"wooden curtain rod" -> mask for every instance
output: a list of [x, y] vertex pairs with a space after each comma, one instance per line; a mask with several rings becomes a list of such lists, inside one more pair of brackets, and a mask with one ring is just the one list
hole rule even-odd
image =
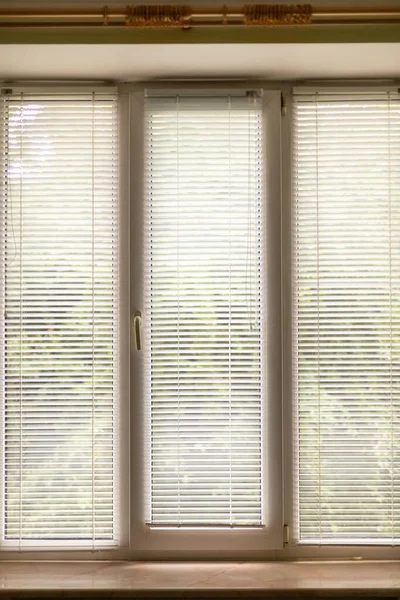
[[0, 27], [15, 26], [47, 26], [51, 27], [86, 26], [169, 27], [182, 27], [187, 30], [193, 26], [244, 26], [303, 25], [351, 23], [400, 22], [400, 8], [381, 7], [367, 8], [358, 7], [334, 8], [314, 7], [310, 4], [287, 4], [283, 5], [259, 4], [249, 4], [239, 9], [224, 5], [217, 8], [195, 8], [179, 5], [136, 5], [121, 7], [105, 7], [93, 9], [0, 9]]

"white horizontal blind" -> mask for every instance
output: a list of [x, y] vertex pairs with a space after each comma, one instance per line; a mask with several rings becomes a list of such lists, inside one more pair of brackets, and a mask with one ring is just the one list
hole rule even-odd
[[294, 378], [297, 443], [296, 447], [297, 479], [297, 538], [304, 543], [399, 543], [400, 539], [400, 99], [397, 93], [379, 91], [371, 93], [318, 93], [295, 96], [294, 104], [293, 194], [294, 198]]
[[263, 312], [262, 267], [263, 262], [262, 199], [262, 117], [259, 98], [246, 96], [148, 98], [146, 123], [147, 207], [147, 300], [149, 408], [150, 421], [148, 443], [150, 448], [149, 521], [153, 524], [178, 525], [258, 525], [262, 523], [261, 465], [262, 441], [262, 316]]
[[117, 543], [117, 421], [116, 417], [118, 320], [117, 313], [118, 261], [118, 194], [116, 97], [110, 93], [55, 94], [13, 94], [0, 99], [1, 212], [1, 242], [2, 304], [1, 312], [2, 360], [2, 541], [19, 546], [98, 547]]

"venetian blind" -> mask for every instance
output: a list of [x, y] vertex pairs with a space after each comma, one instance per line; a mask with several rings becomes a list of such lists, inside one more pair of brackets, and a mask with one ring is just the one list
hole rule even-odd
[[294, 380], [296, 426], [297, 536], [301, 543], [399, 543], [400, 539], [400, 100], [397, 92], [336, 92], [299, 93], [294, 99], [293, 144], [294, 246]]
[[118, 538], [117, 525], [117, 370], [118, 316], [117, 310], [118, 262], [117, 258], [118, 228], [117, 195], [118, 191], [116, 98], [110, 93], [31, 94], [13, 93], [0, 99], [1, 237], [1, 285], [2, 443], [2, 542], [20, 546], [96, 547], [115, 544]]
[[182, 97], [148, 97], [146, 114], [147, 220], [147, 335], [149, 420], [148, 442], [150, 471], [148, 521], [153, 524], [180, 525], [258, 525], [262, 523], [262, 353], [263, 277], [262, 170], [262, 117], [259, 99], [252, 92], [248, 96]]

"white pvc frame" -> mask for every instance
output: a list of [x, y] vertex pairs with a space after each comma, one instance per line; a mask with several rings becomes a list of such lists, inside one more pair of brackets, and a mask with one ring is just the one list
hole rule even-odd
[[[368, 559], [400, 559], [400, 546], [331, 546], [293, 545], [290, 534], [288, 545], [283, 542], [283, 524], [289, 525], [289, 532], [293, 530], [293, 509], [296, 496], [293, 486], [291, 331], [291, 161], [292, 83], [248, 81], [239, 83], [223, 82], [224, 89], [262, 89], [264, 93], [266, 157], [267, 237], [267, 280], [273, 282], [268, 291], [269, 324], [268, 343], [274, 350], [268, 354], [268, 368], [270, 373], [267, 430], [270, 440], [266, 453], [269, 473], [264, 484], [264, 496], [271, 503], [270, 522], [274, 524], [264, 529], [230, 529], [150, 528], [145, 525], [145, 485], [146, 479], [144, 421], [144, 355], [130, 347], [131, 313], [143, 307], [143, 273], [144, 125], [144, 91], [150, 87], [173, 89], [192, 88], [205, 94], [217, 87], [221, 89], [221, 82], [146, 84], [119, 84], [120, 174], [120, 325], [120, 487], [119, 500], [120, 529], [119, 546], [114, 549], [92, 551], [88, 548], [76, 549], [50, 547], [21, 551], [8, 549], [0, 550], [0, 559], [39, 560], [61, 560], [230, 559], [250, 560], [337, 559], [361, 558]], [[107, 90], [111, 87], [100, 84], [68, 84], [61, 82], [43, 87], [34, 82], [22, 87], [32, 93], [45, 91], [62, 93]], [[389, 84], [355, 82], [327, 82], [317, 86], [312, 81], [307, 89], [347, 88], [353, 90], [398, 89], [394, 81]], [[281, 117], [281, 92], [286, 98], [286, 115]], [[8, 83], [0, 87], [18, 88]]]
[[[268, 345], [267, 360], [264, 371], [269, 373], [264, 425], [264, 474], [263, 495], [265, 510], [265, 527], [234, 528], [224, 527], [152, 527], [146, 524], [145, 490], [148, 470], [146, 466], [145, 433], [147, 427], [144, 400], [147, 394], [145, 377], [146, 361], [146, 346], [144, 352], [131, 351], [131, 427], [132, 435], [131, 458], [135, 457], [135, 466], [132, 470], [131, 532], [132, 538], [131, 550], [135, 558], [218, 558], [261, 557], [266, 550], [282, 547], [283, 533], [281, 485], [281, 455], [280, 364], [280, 285], [268, 286], [265, 298], [268, 321], [265, 325], [264, 335]], [[142, 87], [125, 85], [123, 89], [130, 89], [131, 123], [131, 233], [131, 313], [137, 310], [143, 310], [144, 265], [144, 188], [143, 184], [144, 164], [143, 148], [144, 138], [144, 91]], [[280, 278], [280, 152], [275, 150], [280, 143], [280, 92], [276, 90], [263, 90], [265, 156], [265, 197], [267, 201], [265, 226], [267, 249], [267, 280], [272, 281]], [[206, 96], [216, 90], [221, 94], [221, 85], [203, 86], [195, 84], [183, 88]], [[250, 87], [245, 85], [224, 86], [224, 92], [245, 89]], [[143, 318], [143, 338], [146, 345], [146, 314]], [[164, 86], [169, 92], [183, 89], [179, 86]], [[252, 84], [249, 89], [260, 89], [259, 85]]]
[[292, 99], [293, 93], [309, 93], [314, 91], [351, 92], [358, 90], [362, 92], [381, 91], [399, 91], [399, 86], [394, 82], [327, 82], [318, 83], [310, 82], [304, 85], [283, 87], [283, 92], [286, 88], [286, 115], [282, 120], [282, 154], [283, 158], [282, 175], [282, 331], [282, 366], [283, 370], [282, 385], [283, 435], [284, 458], [283, 456], [284, 506], [285, 523], [289, 526], [289, 541], [283, 551], [277, 553], [277, 558], [290, 560], [297, 559], [312, 560], [343, 559], [375, 559], [396, 560], [400, 559], [400, 546], [369, 544], [345, 545], [336, 543], [319, 545], [311, 544], [297, 544], [293, 541], [292, 534], [296, 528], [296, 509], [297, 497], [295, 483], [293, 442], [295, 438], [294, 433], [292, 384], [293, 380], [292, 363], [292, 268], [293, 261], [292, 250], [292, 128], [293, 114]]
[[[119, 446], [114, 453], [118, 468], [118, 472], [115, 505], [118, 522], [116, 526], [117, 530], [117, 538], [114, 545], [106, 542], [103, 549], [97, 543], [94, 551], [92, 542], [88, 541], [78, 542], [70, 540], [63, 542], [61, 547], [59, 541], [47, 541], [43, 544], [33, 541], [24, 543], [24, 548], [20, 550], [18, 541], [3, 541], [0, 546], [0, 559], [93, 559], [94, 555], [98, 559], [113, 558], [117, 553], [121, 556], [129, 549], [129, 510], [128, 506], [129, 490], [129, 377], [129, 270], [127, 266], [130, 260], [129, 247], [129, 194], [126, 180], [129, 173], [129, 157], [125, 151], [129, 138], [125, 124], [129, 121], [128, 104], [121, 95], [119, 99], [118, 120], [120, 151], [119, 161], [120, 165], [119, 242], [119, 319], [120, 329], [118, 355], [119, 359], [118, 374], [119, 405], [117, 410]], [[116, 92], [115, 85], [79, 84], [68, 86], [64, 83], [40, 86], [36, 84], [7, 84], [0, 85], [0, 88], [9, 88], [18, 93], [25, 92], [31, 94], [72, 94], [99, 92]]]

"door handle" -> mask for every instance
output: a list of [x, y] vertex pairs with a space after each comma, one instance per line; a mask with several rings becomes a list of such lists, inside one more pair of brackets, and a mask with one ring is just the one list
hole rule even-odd
[[142, 319], [142, 315], [141, 311], [136, 310], [133, 314], [132, 325], [133, 323], [133, 331], [136, 350], [140, 351], [142, 346], [141, 343], [141, 333]]

